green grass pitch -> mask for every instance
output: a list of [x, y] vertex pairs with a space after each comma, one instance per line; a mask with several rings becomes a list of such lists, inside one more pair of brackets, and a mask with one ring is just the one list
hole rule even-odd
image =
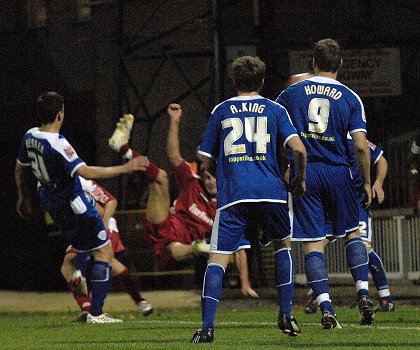
[[322, 330], [320, 323], [320, 313], [313, 315], [305, 315], [302, 308], [295, 308], [294, 313], [302, 329], [302, 334], [296, 337], [290, 337], [280, 332], [276, 326], [277, 309], [265, 307], [250, 309], [231, 308], [221, 305], [218, 311], [216, 322], [215, 341], [210, 344], [191, 344], [190, 340], [196, 329], [200, 327], [201, 321], [200, 311], [196, 309], [186, 310], [160, 310], [145, 318], [133, 312], [126, 312], [113, 315], [123, 319], [125, 323], [115, 324], [79, 324], [71, 322], [75, 312], [37, 313], [0, 313], [0, 350], [19, 349], [95, 350], [132, 349], [191, 349], [195, 348], [216, 349], [330, 349], [338, 350], [391, 349], [420, 349], [420, 306], [400, 306], [393, 312], [376, 314], [375, 324], [370, 327], [358, 326], [358, 314], [355, 309], [351, 310], [347, 307], [337, 307], [337, 313], [344, 329]]

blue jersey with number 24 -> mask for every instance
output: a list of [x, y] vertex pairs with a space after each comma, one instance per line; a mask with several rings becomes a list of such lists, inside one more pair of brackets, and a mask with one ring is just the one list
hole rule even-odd
[[281, 147], [285, 146], [290, 138], [298, 135], [285, 108], [266, 98], [258, 96], [239, 96], [226, 100], [215, 107], [208, 122], [199, 150], [200, 153], [216, 160], [216, 175], [218, 191], [218, 207], [221, 209], [240, 202], [256, 202], [260, 201], [281, 202], [287, 202], [287, 193], [280, 172], [280, 153]]

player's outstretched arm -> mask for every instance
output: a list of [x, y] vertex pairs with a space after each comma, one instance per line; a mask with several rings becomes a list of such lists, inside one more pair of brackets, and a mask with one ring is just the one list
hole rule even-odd
[[174, 168], [178, 167], [183, 160], [180, 153], [179, 138], [179, 126], [182, 114], [181, 105], [174, 103], [168, 105], [167, 111], [169, 118], [169, 127], [167, 141], [167, 154], [171, 167]]
[[149, 165], [149, 161], [147, 157], [142, 156], [138, 156], [130, 160], [126, 163], [122, 165], [113, 166], [107, 167], [95, 166], [91, 166], [83, 165], [77, 169], [76, 173], [86, 179], [92, 179], [109, 178], [118, 176], [127, 173], [138, 171], [145, 171], [147, 166]]
[[384, 181], [388, 171], [388, 163], [386, 159], [382, 156], [381, 156], [376, 164], [376, 178], [374, 183], [372, 187], [372, 198], [377, 198], [379, 204], [381, 204], [384, 200], [385, 194], [384, 196], [383, 183]]
[[364, 184], [363, 186], [366, 197], [365, 208], [369, 207], [371, 203], [372, 197], [372, 193], [370, 177], [370, 153], [367, 141], [365, 132], [359, 131], [351, 134], [352, 139], [354, 144], [355, 156], [361, 171], [364, 180]]

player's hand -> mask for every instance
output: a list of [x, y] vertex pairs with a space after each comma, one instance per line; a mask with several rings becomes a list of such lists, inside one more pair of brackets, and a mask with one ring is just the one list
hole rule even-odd
[[384, 200], [385, 194], [384, 196], [384, 191], [382, 187], [379, 183], [375, 182], [373, 186], [372, 187], [372, 198], [377, 198], [379, 204], [381, 204]]
[[148, 167], [150, 163], [147, 157], [143, 156], [139, 156], [132, 159], [127, 163], [131, 172], [136, 171], [145, 171], [146, 169], [146, 167]]
[[370, 184], [364, 184], [363, 190], [365, 194], [365, 199], [363, 204], [364, 208], [368, 208], [371, 204], [372, 200], [372, 190]]
[[22, 197], [19, 197], [16, 204], [16, 208], [17, 212], [22, 219], [29, 220], [32, 216], [33, 214], [32, 205], [31, 201]]
[[245, 287], [242, 287], [241, 290], [242, 294], [246, 296], [249, 296], [253, 298], [259, 298], [259, 297], [258, 293], [249, 286]]
[[290, 184], [290, 192], [292, 193], [293, 197], [298, 198], [303, 195], [306, 191], [306, 180], [301, 178], [298, 176], [296, 177], [294, 177]]
[[167, 112], [170, 117], [171, 121], [177, 122], [181, 122], [180, 121], [182, 115], [182, 111], [181, 106], [180, 104], [172, 103], [168, 105]]
[[285, 182], [287, 183], [285, 184], [289, 184], [290, 182], [290, 176], [291, 170], [290, 172], [290, 167], [288, 167], [283, 177]]

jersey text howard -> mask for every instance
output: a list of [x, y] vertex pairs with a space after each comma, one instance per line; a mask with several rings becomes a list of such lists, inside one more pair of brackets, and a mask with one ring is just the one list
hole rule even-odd
[[337, 100], [342, 96], [342, 92], [341, 92], [334, 88], [328, 87], [330, 86], [320, 85], [322, 84], [317, 85], [313, 84], [315, 85], [308, 85], [304, 86], [305, 91], [306, 95], [318, 94], [325, 95], [334, 99]]

